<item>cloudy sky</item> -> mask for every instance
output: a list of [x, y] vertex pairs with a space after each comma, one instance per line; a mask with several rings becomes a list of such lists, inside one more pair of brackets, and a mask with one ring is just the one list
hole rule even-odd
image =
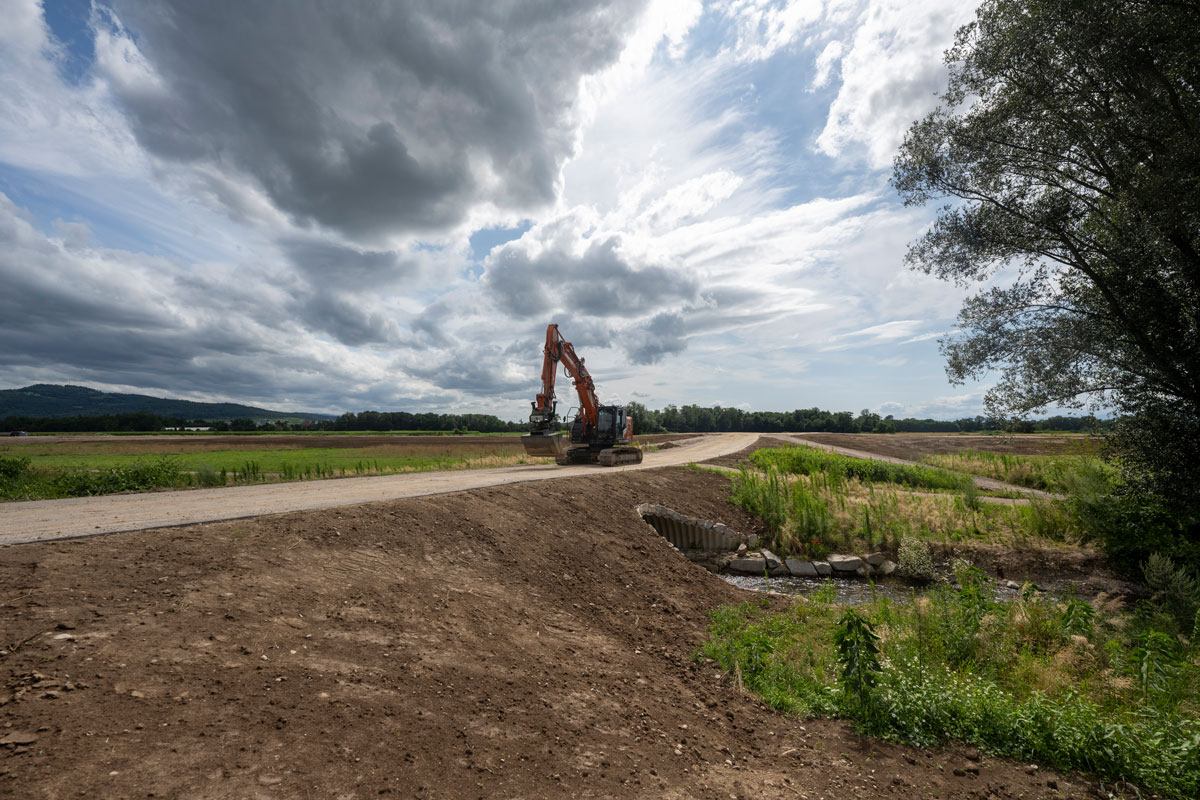
[[940, 55], [973, 11], [956, 0], [723, 0], [571, 0], [413, 0], [402, 2], [123, 0], [0, 0], [0, 389], [42, 382], [316, 411], [379, 409], [478, 411], [522, 419], [537, 389], [545, 325], [555, 321], [587, 360], [604, 402], [689, 403], [780, 410], [814, 406], [941, 418], [978, 413], [983, 385], [949, 386], [935, 340], [952, 329], [963, 291], [903, 268], [904, 247], [931, 221], [933, 209], [905, 209], [887, 183], [893, 154], [909, 123], [931, 107], [946, 78]]

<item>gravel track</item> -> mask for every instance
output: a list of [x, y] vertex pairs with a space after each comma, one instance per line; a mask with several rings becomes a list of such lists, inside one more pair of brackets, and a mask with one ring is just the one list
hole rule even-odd
[[681, 441], [670, 448], [647, 453], [642, 464], [619, 467], [527, 465], [487, 469], [433, 472], [258, 485], [6, 503], [0, 506], [0, 545], [74, 538], [358, 504], [377, 501], [439, 494], [515, 483], [615, 473], [698, 462], [745, 448], [757, 440], [757, 434], [711, 434]]

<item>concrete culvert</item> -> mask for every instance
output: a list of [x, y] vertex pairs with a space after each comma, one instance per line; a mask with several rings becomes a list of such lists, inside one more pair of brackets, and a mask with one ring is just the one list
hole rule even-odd
[[636, 509], [642, 519], [683, 553], [703, 552], [707, 553], [734, 552], [745, 539], [723, 523], [690, 517], [659, 504], [640, 504]]

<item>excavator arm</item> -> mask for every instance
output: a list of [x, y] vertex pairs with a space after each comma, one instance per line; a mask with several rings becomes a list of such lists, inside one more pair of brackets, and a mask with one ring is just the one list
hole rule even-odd
[[553, 432], [557, 420], [554, 388], [560, 362], [572, 378], [580, 400], [580, 418], [586, 427], [595, 428], [599, 404], [596, 397], [594, 382], [584, 364], [584, 360], [576, 355], [573, 345], [562, 337], [557, 324], [549, 324], [547, 329], [542, 372], [542, 389], [533, 405], [532, 423], [535, 429], [540, 428], [545, 432]]

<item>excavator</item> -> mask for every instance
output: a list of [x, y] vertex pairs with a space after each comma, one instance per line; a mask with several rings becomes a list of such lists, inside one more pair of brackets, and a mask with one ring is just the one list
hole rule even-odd
[[[532, 404], [530, 433], [522, 436], [522, 442], [529, 456], [554, 457], [559, 465], [598, 463], [604, 466], [636, 464], [642, 462], [642, 451], [633, 445], [632, 417], [626, 415], [626, 407], [618, 405], [601, 405], [596, 396], [594, 383], [581, 358], [576, 355], [573, 345], [562, 337], [556, 323], [547, 326], [542, 373], [542, 390]], [[572, 378], [580, 400], [577, 413], [568, 423], [569, 443], [558, 429], [557, 403], [554, 391], [559, 363]]]

